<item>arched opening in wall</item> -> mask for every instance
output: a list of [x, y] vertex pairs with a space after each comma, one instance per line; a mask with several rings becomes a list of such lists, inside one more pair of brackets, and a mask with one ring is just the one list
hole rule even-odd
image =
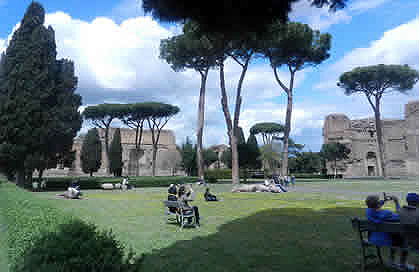
[[367, 152], [366, 158], [367, 164], [367, 170], [368, 176], [376, 176], [377, 163], [377, 159], [376, 154], [375, 152]]

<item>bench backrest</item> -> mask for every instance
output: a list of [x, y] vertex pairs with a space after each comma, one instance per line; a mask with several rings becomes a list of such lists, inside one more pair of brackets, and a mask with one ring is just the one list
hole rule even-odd
[[357, 231], [363, 232], [368, 231], [378, 232], [397, 233], [401, 233], [402, 229], [401, 224], [397, 222], [393, 223], [389, 222], [381, 223], [376, 223], [366, 220], [362, 220], [358, 218], [352, 218], [351, 220], [353, 228]]
[[180, 203], [177, 201], [172, 201], [164, 200], [163, 203], [165, 207], [172, 208], [172, 207], [175, 208], [180, 208]]

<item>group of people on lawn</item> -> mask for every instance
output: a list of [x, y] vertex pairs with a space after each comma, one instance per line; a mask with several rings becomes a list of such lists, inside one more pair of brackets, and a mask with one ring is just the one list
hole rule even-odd
[[[168, 201], [180, 201], [187, 210], [193, 210], [195, 215], [195, 220], [198, 226], [200, 225], [199, 211], [197, 206], [190, 206], [188, 202], [193, 201], [194, 197], [194, 193], [190, 185], [180, 185], [170, 184], [168, 191]], [[209, 192], [209, 188], [207, 187], [204, 194], [204, 199], [207, 201], [218, 201], [217, 197]], [[168, 209], [175, 214], [177, 212], [176, 208], [172, 207]]]
[[[370, 232], [368, 238], [370, 242], [378, 246], [391, 246], [390, 253], [390, 261], [393, 266], [400, 267], [410, 271], [419, 271], [412, 265], [407, 263], [407, 258], [408, 252], [402, 249], [400, 253], [400, 264], [395, 263], [394, 257], [395, 253], [394, 247], [406, 248], [408, 246], [419, 250], [419, 195], [415, 193], [408, 193], [406, 199], [407, 205], [400, 207], [399, 201], [396, 196], [388, 196], [384, 194], [384, 200], [380, 200], [378, 195], [369, 195], [366, 199], [366, 214], [367, 220], [375, 223], [392, 222], [399, 222], [404, 230], [407, 230], [403, 236], [403, 238], [400, 234], [380, 232]], [[381, 208], [386, 201], [394, 201], [396, 212], [392, 212]]]

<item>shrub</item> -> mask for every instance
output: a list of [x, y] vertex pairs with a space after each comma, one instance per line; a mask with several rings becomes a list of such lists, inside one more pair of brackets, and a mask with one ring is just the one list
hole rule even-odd
[[[94, 189], [100, 189], [101, 187], [101, 177], [53, 177], [49, 178], [42, 178], [46, 180], [46, 191], [65, 191], [71, 183], [71, 182], [76, 180], [79, 181], [80, 187], [81, 190]], [[37, 181], [39, 182], [38, 178], [34, 178], [33, 181]], [[33, 187], [30, 183], [29, 188]]]
[[[68, 223], [59, 225], [56, 232], [42, 232], [35, 240], [31, 247], [26, 248], [22, 257], [21, 261], [15, 264], [14, 271], [19, 272], [52, 271], [68, 272], [72, 271], [85, 272], [89, 272], [94, 271], [98, 272], [105, 271], [109, 272], [116, 271], [138, 271], [141, 258], [134, 259], [131, 251], [128, 255], [128, 257], [124, 257], [124, 248], [122, 244], [115, 239], [111, 231], [99, 231], [94, 224], [86, 223], [79, 219], [74, 219]], [[135, 264], [131, 265], [128, 263], [133, 260]]]
[[210, 183], [214, 183], [218, 182], [219, 179], [231, 179], [232, 174], [232, 170], [230, 169], [209, 169], [205, 172], [204, 177], [206, 182]]

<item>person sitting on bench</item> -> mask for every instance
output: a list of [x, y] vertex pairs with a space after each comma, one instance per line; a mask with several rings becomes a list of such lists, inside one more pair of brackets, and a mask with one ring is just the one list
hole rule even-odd
[[186, 192], [186, 187], [183, 185], [182, 184], [179, 188], [178, 193], [178, 197], [179, 201], [181, 201], [185, 208], [186, 207], [194, 210], [196, 222], [197, 225], [200, 226], [200, 219], [199, 215], [198, 208], [197, 206], [193, 206], [191, 207], [188, 203], [188, 201], [192, 201], [190, 197], [192, 193], [191, 191]]
[[[168, 189], [168, 200], [171, 201], [176, 201], [178, 200], [177, 196], [177, 192], [176, 185], [172, 184], [171, 183]], [[169, 210], [170, 212], [175, 213], [176, 213], [177, 209], [174, 207], [170, 207]]]
[[[369, 195], [365, 202], [367, 206], [366, 210], [366, 214], [367, 220], [375, 223], [394, 222], [400, 222], [399, 214], [392, 212], [388, 210], [381, 209], [385, 202], [391, 200], [395, 202], [396, 211], [400, 211], [400, 206], [397, 197], [393, 196], [385, 196], [384, 200], [379, 200], [379, 195]], [[368, 240], [372, 243], [378, 246], [383, 246], [404, 247], [406, 243], [402, 237], [398, 234], [392, 234], [384, 232], [370, 232], [368, 236]], [[401, 250], [400, 265], [404, 267], [407, 265], [407, 258], [408, 252], [404, 250]], [[390, 252], [390, 261], [392, 265], [397, 266], [394, 262], [395, 249], [391, 247]]]
[[419, 249], [419, 195], [415, 193], [408, 193], [406, 200], [408, 205], [403, 207], [400, 211], [400, 221], [405, 232], [408, 241], [408, 245], [416, 249]]
[[204, 195], [204, 199], [207, 201], [217, 201], [217, 197], [209, 192], [209, 188], [207, 187], [205, 192]]

